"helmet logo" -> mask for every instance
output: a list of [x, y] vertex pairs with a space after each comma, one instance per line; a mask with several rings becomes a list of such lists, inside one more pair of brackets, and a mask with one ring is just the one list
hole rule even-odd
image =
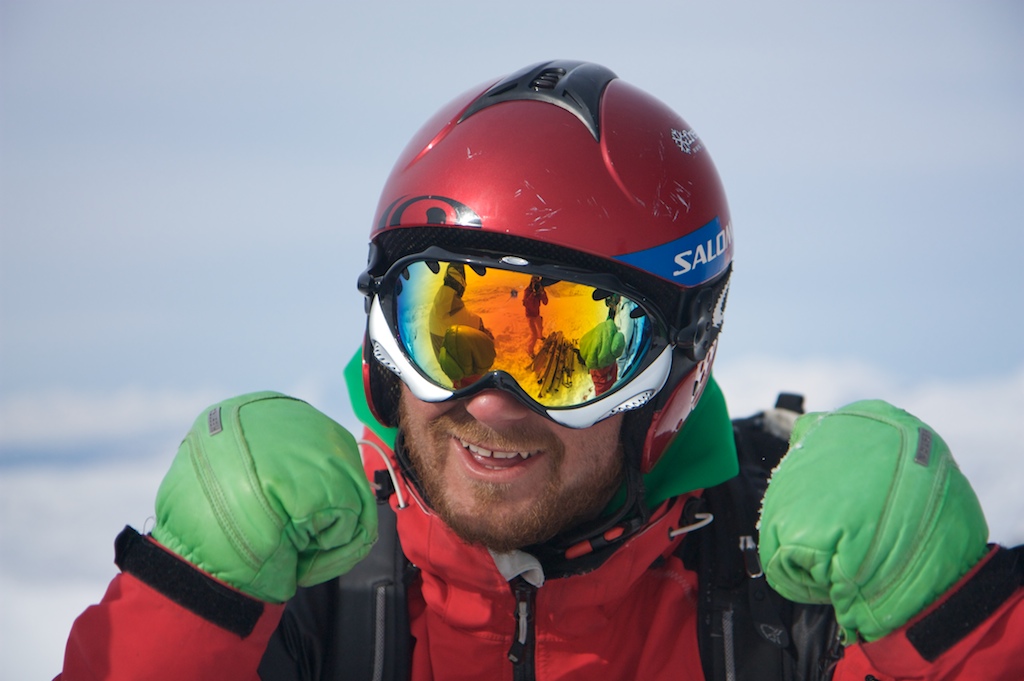
[[703, 149], [703, 144], [692, 128], [682, 131], [672, 128], [671, 133], [674, 142], [683, 152], [689, 155], [695, 154], [699, 152]]
[[434, 225], [446, 225], [476, 228], [482, 228], [482, 220], [472, 208], [452, 198], [435, 195], [424, 195], [410, 198], [401, 197], [388, 206], [379, 219], [376, 232], [390, 227]]
[[683, 286], [690, 287], [705, 283], [725, 270], [732, 258], [733, 234], [731, 223], [722, 227], [717, 217], [698, 230], [670, 242], [641, 251], [615, 256], [615, 259], [636, 267]]

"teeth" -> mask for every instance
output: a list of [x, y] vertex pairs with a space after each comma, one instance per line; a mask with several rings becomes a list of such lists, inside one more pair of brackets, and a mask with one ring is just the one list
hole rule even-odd
[[485, 457], [500, 459], [510, 459], [519, 456], [525, 460], [537, 452], [527, 452], [499, 451], [491, 450], [472, 444], [460, 439], [461, 445], [474, 454]]

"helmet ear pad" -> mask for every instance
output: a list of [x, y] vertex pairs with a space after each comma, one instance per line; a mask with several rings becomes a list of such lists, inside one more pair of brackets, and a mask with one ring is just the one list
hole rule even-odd
[[699, 401], [711, 375], [711, 369], [719, 340], [715, 337], [704, 357], [695, 364], [687, 358], [682, 350], [675, 349], [673, 360], [673, 373], [676, 366], [681, 366], [680, 370], [683, 374], [674, 387], [666, 396], [663, 402], [659, 400], [647, 429], [640, 462], [641, 472], [645, 474], [651, 471], [669, 447], [672, 441], [682, 428], [683, 424]]
[[382, 365], [373, 355], [367, 331], [363, 341], [362, 366], [364, 394], [369, 408], [375, 419], [385, 427], [394, 428], [398, 426], [398, 407], [401, 388], [401, 381], [393, 372]]

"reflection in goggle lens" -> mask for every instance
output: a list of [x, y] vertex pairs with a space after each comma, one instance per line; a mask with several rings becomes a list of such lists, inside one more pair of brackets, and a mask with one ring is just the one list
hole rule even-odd
[[488, 371], [503, 371], [510, 375], [529, 396], [545, 407], [578, 407], [630, 379], [650, 344], [651, 322], [637, 304], [623, 296], [578, 283], [546, 279], [523, 272], [451, 262], [418, 261], [408, 265], [395, 285], [397, 336], [409, 357], [431, 381], [445, 388], [458, 389], [472, 384]]

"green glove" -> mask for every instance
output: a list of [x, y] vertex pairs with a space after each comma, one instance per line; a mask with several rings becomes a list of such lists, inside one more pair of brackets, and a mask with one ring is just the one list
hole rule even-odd
[[214, 577], [260, 600], [283, 603], [294, 595], [296, 587], [320, 583], [346, 572], [365, 556], [377, 537], [376, 501], [362, 469], [355, 440], [345, 429], [306, 403], [277, 393], [265, 392], [240, 396], [209, 408], [197, 420], [181, 445], [156, 495], [156, 524], [151, 535], [167, 548]]
[[832, 603], [846, 642], [875, 640], [900, 627], [939, 597], [984, 556], [989, 532], [976, 495], [955, 463], [946, 444], [932, 429], [911, 415], [882, 401], [861, 401], [833, 412], [808, 414], [796, 420], [789, 451], [774, 472], [763, 501], [760, 525], [760, 556], [768, 583], [785, 598], [802, 603]]
[[438, 359], [442, 369], [456, 384], [464, 378], [481, 375], [490, 369], [496, 356], [494, 340], [486, 331], [462, 325], [454, 325], [447, 328]]
[[585, 365], [589, 369], [602, 369], [611, 365], [623, 353], [625, 346], [625, 336], [620, 332], [612, 319], [607, 319], [583, 335], [579, 343], [580, 353]]

